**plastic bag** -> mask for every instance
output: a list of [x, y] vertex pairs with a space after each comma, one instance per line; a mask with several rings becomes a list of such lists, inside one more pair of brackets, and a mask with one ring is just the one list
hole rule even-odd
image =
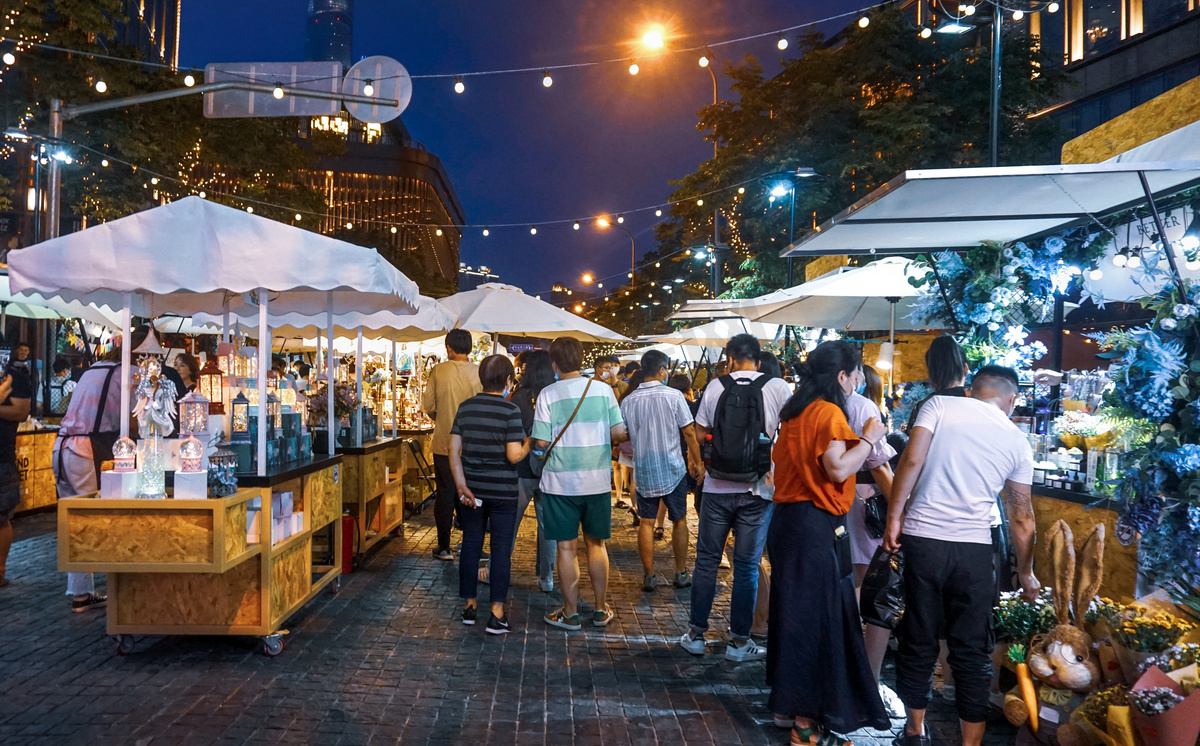
[[903, 576], [904, 559], [902, 551], [895, 554], [889, 554], [880, 546], [873, 557], [862, 583], [860, 591], [860, 613], [864, 622], [891, 630], [897, 627], [904, 613], [905, 603]]
[[874, 495], [865, 499], [864, 523], [869, 537], [874, 540], [881, 540], [886, 530], [888, 502], [882, 495]]

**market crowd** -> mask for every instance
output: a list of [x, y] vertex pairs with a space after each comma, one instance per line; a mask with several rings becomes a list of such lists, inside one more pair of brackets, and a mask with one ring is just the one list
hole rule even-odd
[[[460, 329], [447, 335], [448, 360], [434, 367], [425, 394], [425, 409], [435, 420], [437, 560], [453, 561], [458, 549], [462, 624], [477, 624], [479, 584], [489, 584], [486, 633], [506, 634], [512, 545], [531, 501], [537, 524], [536, 570], [542, 591], [560, 590], [563, 604], [545, 616], [545, 624], [568, 631], [607, 626], [615, 616], [606, 591], [614, 510], [628, 510], [636, 527], [646, 593], [664, 583], [690, 589], [690, 622], [678, 641], [683, 651], [700, 657], [721, 645], [709, 626], [719, 567], [731, 560], [733, 579], [725, 657], [735, 662], [764, 660], [775, 724], [790, 730], [792, 744], [850, 745], [844, 734], [866, 727], [887, 730], [892, 716], [906, 718], [900, 746], [931, 744], [924, 719], [939, 658], [959, 716], [964, 744], [981, 743], [992, 675], [992, 610], [1008, 555], [1001, 555], [998, 528], [1006, 519], [1022, 593], [1032, 601], [1040, 586], [1033, 574], [1032, 454], [1024, 434], [1009, 420], [1020, 395], [1015, 370], [989, 364], [970, 374], [964, 354], [951, 337], [938, 337], [926, 356], [933, 394], [920, 402], [907, 422], [888, 424], [881, 380], [849, 342], [828, 340], [786, 367], [746, 333], [730, 339], [715, 375], [697, 393], [689, 376], [674, 374], [667, 356], [654, 350], [622, 368], [616, 357], [599, 358], [590, 377], [583, 374], [583, 348], [575, 339], [559, 338], [545, 351], [523, 352], [514, 363], [500, 354], [470, 363], [471, 338]], [[859, 595], [871, 567], [902, 551], [902, 615], [895, 629], [862, 621]], [[654, 545], [670, 522], [673, 572], [660, 579], [654, 568]], [[896, 692], [878, 681], [891, 636], [896, 638]], [[590, 620], [580, 613], [580, 561], [587, 562], [592, 602]], [[698, 515], [696, 546], [689, 570], [688, 495]], [[461, 546], [450, 545], [455, 518], [462, 529]], [[483, 559], [484, 537], [490, 537], [490, 557]]]

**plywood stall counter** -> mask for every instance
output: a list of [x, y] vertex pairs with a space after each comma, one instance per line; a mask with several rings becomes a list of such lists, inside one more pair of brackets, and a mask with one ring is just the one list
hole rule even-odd
[[20, 481], [21, 497], [17, 509], [18, 514], [53, 506], [57, 499], [52, 460], [53, 445], [57, 435], [57, 429], [44, 428], [35, 430], [18, 431], [16, 441], [16, 457]]
[[[341, 532], [335, 529], [342, 510], [341, 457], [323, 457], [261, 477], [239, 476], [241, 489], [230, 497], [201, 500], [99, 499], [97, 493], [58, 501], [58, 570], [108, 573], [107, 633], [115, 636], [121, 654], [132, 651], [133, 635], [166, 634], [240, 635], [263, 637], [265, 654], [274, 656], [283, 650], [282, 624], [329, 583], [337, 590], [341, 572]], [[286, 497], [290, 515], [275, 518]]]
[[337, 453], [342, 456], [344, 465], [343, 501], [355, 520], [356, 534], [355, 556], [360, 556], [393, 532], [397, 535], [403, 535], [403, 491], [401, 481], [402, 472], [398, 468], [401, 458], [398, 454], [404, 443], [400, 438], [381, 438], [360, 447], [338, 448]]

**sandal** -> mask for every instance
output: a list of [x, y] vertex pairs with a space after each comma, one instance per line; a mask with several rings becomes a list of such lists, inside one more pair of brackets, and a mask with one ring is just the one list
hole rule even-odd
[[664, 539], [664, 527], [657, 527], [654, 531], [654, 538], [659, 541]]
[[793, 726], [790, 739], [793, 746], [854, 746], [853, 741], [824, 730], [818, 727], [802, 728], [798, 726]]

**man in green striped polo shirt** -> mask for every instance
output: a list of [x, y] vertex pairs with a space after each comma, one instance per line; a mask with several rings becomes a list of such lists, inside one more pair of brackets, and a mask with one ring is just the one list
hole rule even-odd
[[605, 541], [611, 537], [611, 445], [628, 439], [620, 409], [610, 386], [596, 383], [581, 376], [582, 348], [577, 339], [561, 338], [553, 342], [549, 351], [555, 370], [560, 380], [542, 390], [536, 401], [532, 437], [538, 450], [545, 450], [557, 438], [541, 476], [540, 488], [545, 497], [544, 520], [547, 538], [558, 542], [557, 562], [564, 605], [544, 617], [547, 624], [569, 630], [579, 630], [577, 542], [580, 526], [583, 531], [591, 580], [596, 598], [593, 626], [604, 627], [612, 620], [613, 612], [606, 599], [609, 564]]

